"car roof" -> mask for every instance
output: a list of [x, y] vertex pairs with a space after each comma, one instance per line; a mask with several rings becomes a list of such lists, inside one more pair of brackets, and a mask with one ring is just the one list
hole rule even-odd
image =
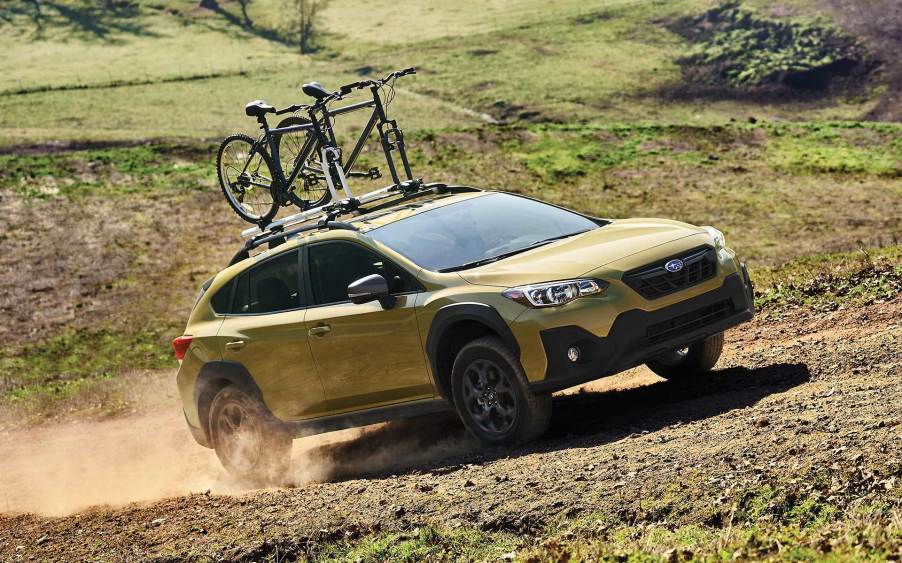
[[481, 197], [494, 192], [484, 191], [439, 194], [426, 198], [420, 198], [403, 202], [386, 208], [369, 212], [345, 221], [357, 228], [359, 232], [366, 232], [427, 211], [477, 197]]
[[382, 209], [373, 210], [351, 218], [344, 221], [356, 227], [356, 231], [342, 230], [315, 230], [293, 236], [287, 239], [285, 243], [251, 256], [251, 260], [243, 260], [223, 269], [220, 273], [229, 270], [235, 274], [248, 268], [254, 264], [301, 245], [322, 240], [353, 238], [352, 233], [364, 233], [414, 215], [476, 197], [499, 192], [479, 190], [470, 192], [438, 194], [400, 202]]

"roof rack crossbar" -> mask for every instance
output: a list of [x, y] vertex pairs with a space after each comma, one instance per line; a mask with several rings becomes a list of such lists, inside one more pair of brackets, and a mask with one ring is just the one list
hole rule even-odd
[[350, 198], [309, 209], [283, 218], [263, 226], [255, 226], [241, 232], [242, 238], [253, 237], [268, 233], [283, 231], [286, 227], [298, 224], [323, 215], [330, 217], [351, 211], [364, 204], [389, 197], [398, 193], [409, 193], [434, 186], [434, 184], [425, 184], [419, 179], [399, 183], [355, 197]]

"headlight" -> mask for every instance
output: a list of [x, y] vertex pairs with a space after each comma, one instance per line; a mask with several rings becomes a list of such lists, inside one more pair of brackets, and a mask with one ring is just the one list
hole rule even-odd
[[502, 294], [508, 298], [530, 307], [547, 307], [563, 305], [581, 297], [602, 293], [608, 284], [600, 280], [584, 279], [575, 279], [516, 287], [505, 290]]
[[717, 229], [711, 226], [703, 226], [702, 229], [704, 229], [711, 237], [715, 247], [718, 250], [722, 250], [725, 246], [725, 238], [723, 233]]

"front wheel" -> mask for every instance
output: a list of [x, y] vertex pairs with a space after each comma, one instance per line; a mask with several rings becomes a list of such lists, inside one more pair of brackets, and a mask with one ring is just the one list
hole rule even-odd
[[228, 473], [243, 481], [256, 485], [276, 485], [283, 484], [290, 469], [292, 438], [284, 429], [278, 427], [260, 401], [234, 387], [228, 386], [219, 391], [211, 401], [209, 424], [211, 442], [218, 458]]
[[[294, 168], [302, 165], [302, 170], [295, 180], [294, 184], [285, 190], [285, 194], [290, 202], [302, 210], [323, 205], [332, 198], [324, 178], [318, 178], [323, 172], [320, 153], [321, 147], [318, 141], [311, 142], [314, 132], [307, 130], [299, 130], [275, 136], [274, 143], [275, 148], [274, 152], [278, 151], [279, 157], [285, 178], [289, 178]], [[308, 119], [298, 116], [290, 116], [278, 123], [277, 128], [306, 125], [310, 123]]]
[[709, 371], [715, 366], [722, 352], [724, 343], [724, 337], [723, 332], [705, 339], [695, 342], [684, 348], [668, 352], [646, 364], [654, 373], [668, 380], [685, 380]]
[[253, 223], [266, 223], [274, 217], [278, 209], [278, 199], [274, 196], [277, 192], [276, 179], [269, 157], [255, 142], [251, 137], [241, 134], [236, 134], [228, 137], [222, 142], [217, 154], [217, 169], [220, 186], [225, 197], [232, 209], [244, 220]]
[[545, 432], [549, 425], [552, 407], [551, 394], [534, 394], [528, 386], [521, 364], [498, 337], [484, 337], [466, 344], [457, 355], [452, 368], [452, 390], [456, 408], [464, 424], [473, 435], [489, 444], [517, 444], [531, 441]]

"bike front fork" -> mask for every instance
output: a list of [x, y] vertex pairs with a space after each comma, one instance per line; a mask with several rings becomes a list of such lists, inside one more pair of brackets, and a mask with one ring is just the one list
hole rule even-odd
[[402, 131], [397, 126], [397, 122], [393, 120], [378, 123], [378, 127], [382, 145], [388, 167], [393, 181], [396, 185], [401, 183], [394, 161], [392, 154], [393, 151], [397, 150], [400, 157], [406, 178], [408, 181], [413, 179], [412, 174], [407, 155]]

